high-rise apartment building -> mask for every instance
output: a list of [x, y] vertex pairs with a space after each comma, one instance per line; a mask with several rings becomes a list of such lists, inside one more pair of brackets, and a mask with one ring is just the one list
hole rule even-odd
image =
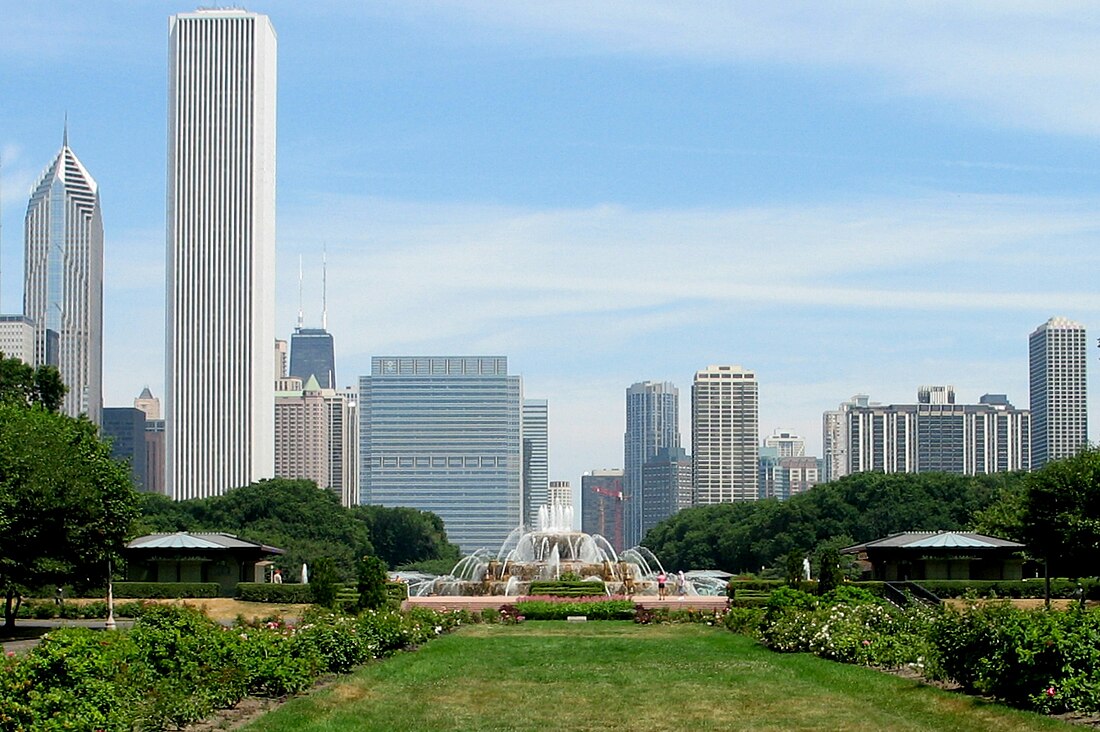
[[784, 429], [775, 429], [772, 434], [764, 439], [764, 447], [775, 447], [778, 457], [799, 457], [805, 455], [805, 440], [790, 430]]
[[103, 228], [98, 185], [69, 148], [67, 130], [62, 148], [34, 187], [25, 218], [24, 314], [33, 323], [35, 347], [34, 365], [55, 365], [68, 390], [61, 411], [75, 417], [85, 413], [93, 423], [101, 424], [102, 394], [102, 336]]
[[853, 407], [880, 406], [870, 402], [868, 395], [858, 394], [838, 406], [837, 410], [823, 412], [823, 470], [822, 481], [827, 482], [841, 478], [848, 474], [848, 411]]
[[276, 65], [276, 35], [267, 16], [240, 10], [212, 9], [173, 15], [170, 22], [167, 228], [167, 316], [166, 371], [167, 489], [176, 500], [209, 496], [274, 475], [274, 341]]
[[360, 472], [361, 504], [404, 506], [435, 512], [444, 522], [449, 539], [467, 552], [480, 548], [498, 549], [510, 532], [522, 523], [522, 384], [519, 376], [509, 375], [505, 356], [456, 357], [384, 357], [372, 357], [371, 374], [360, 378]]
[[296, 376], [279, 379], [275, 396], [275, 473], [277, 477], [312, 480], [321, 488], [327, 489], [340, 496], [342, 505], [349, 506], [358, 504], [356, 473], [354, 466], [356, 405], [354, 397], [344, 391], [322, 388], [312, 374], [304, 385]]
[[523, 508], [526, 526], [533, 528], [537, 525], [539, 508], [548, 503], [548, 406], [546, 400], [524, 399], [523, 406], [522, 441], [523, 447]]
[[548, 493], [546, 503], [548, 505], [574, 506], [571, 481], [559, 481], [549, 481]]
[[1087, 429], [1086, 330], [1082, 325], [1062, 317], [1054, 317], [1038, 327], [1029, 337], [1030, 399], [1032, 422], [1032, 468], [1039, 469], [1047, 462], [1074, 455], [1088, 443]]
[[[846, 474], [868, 471], [889, 473], [902, 472], [945, 472], [968, 475], [1031, 469], [1031, 416], [1028, 411], [1014, 408], [1004, 395], [987, 395], [976, 404], [966, 405], [938, 399], [900, 405], [849, 406], [846, 411], [846, 428], [844, 440], [847, 447]], [[918, 394], [918, 400], [925, 398], [924, 388]]]
[[589, 534], [603, 536], [618, 553], [635, 545], [625, 544], [624, 478], [624, 471], [620, 469], [592, 470], [581, 477], [581, 497], [582, 531]]
[[761, 499], [773, 498], [785, 500], [804, 492], [818, 484], [820, 473], [819, 462], [815, 457], [805, 456], [781, 455], [779, 447], [765, 445], [760, 452], [760, 476], [759, 495]]
[[736, 365], [710, 366], [696, 373], [692, 391], [693, 458], [696, 506], [728, 502], [757, 500], [759, 477], [758, 455], [759, 451], [758, 385], [755, 373]]
[[628, 547], [638, 545], [644, 535], [645, 510], [642, 486], [643, 469], [646, 463], [663, 449], [680, 447], [679, 418], [679, 393], [677, 388], [669, 382], [646, 381], [633, 384], [626, 391], [626, 428], [624, 438], [624, 483], [626, 526], [624, 541]]

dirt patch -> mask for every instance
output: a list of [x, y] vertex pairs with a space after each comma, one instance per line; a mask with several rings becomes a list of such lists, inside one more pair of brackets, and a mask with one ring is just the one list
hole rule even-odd
[[239, 616], [250, 622], [276, 616], [288, 620], [299, 620], [310, 604], [284, 604], [245, 602], [230, 598], [190, 598], [188, 599], [150, 600], [146, 601], [161, 604], [178, 605], [202, 609], [211, 619], [230, 624]]

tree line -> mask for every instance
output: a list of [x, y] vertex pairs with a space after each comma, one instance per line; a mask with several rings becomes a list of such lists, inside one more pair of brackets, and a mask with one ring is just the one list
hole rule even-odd
[[334, 492], [319, 489], [314, 482], [306, 480], [272, 479], [229, 490], [224, 495], [178, 502], [163, 496], [147, 494], [142, 497], [138, 533], [189, 531], [221, 531], [236, 535], [240, 538], [278, 547], [287, 551], [273, 561], [289, 577], [297, 577], [303, 563], [308, 565], [323, 557], [331, 558], [341, 579], [348, 582], [356, 576], [357, 561], [366, 554], [378, 557], [392, 569], [423, 563], [445, 564], [448, 571], [460, 557], [458, 547], [448, 541], [443, 522], [437, 514], [404, 507], [360, 506], [345, 509]]
[[976, 516], [1015, 492], [1024, 475], [1016, 473], [974, 476], [963, 476], [941, 473], [904, 474], [858, 473], [824, 484], [782, 502], [775, 499], [685, 509], [651, 529], [643, 543], [659, 557], [667, 569], [721, 569], [735, 573], [757, 573], [767, 567], [784, 567], [792, 553], [811, 554], [877, 539], [896, 532], [927, 530], [968, 530], [974, 525]]

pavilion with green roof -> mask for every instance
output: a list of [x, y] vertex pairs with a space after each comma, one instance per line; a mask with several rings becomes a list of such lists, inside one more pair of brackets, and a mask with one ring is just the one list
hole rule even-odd
[[1003, 539], [970, 532], [941, 531], [898, 532], [883, 538], [841, 549], [842, 553], [855, 555], [871, 565], [871, 579], [888, 582], [914, 580], [1020, 580], [1022, 575], [1024, 545]]

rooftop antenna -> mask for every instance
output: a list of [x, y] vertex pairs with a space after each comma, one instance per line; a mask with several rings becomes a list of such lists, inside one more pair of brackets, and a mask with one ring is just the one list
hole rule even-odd
[[322, 285], [322, 329], [327, 331], [327, 243], [323, 247]]
[[68, 146], [68, 134], [67, 113], [67, 109], [64, 115], [63, 138], [63, 148]]
[[302, 294], [302, 257], [300, 253], [299, 258], [299, 305], [297, 323], [297, 329], [301, 330], [303, 326], [303, 317]]

